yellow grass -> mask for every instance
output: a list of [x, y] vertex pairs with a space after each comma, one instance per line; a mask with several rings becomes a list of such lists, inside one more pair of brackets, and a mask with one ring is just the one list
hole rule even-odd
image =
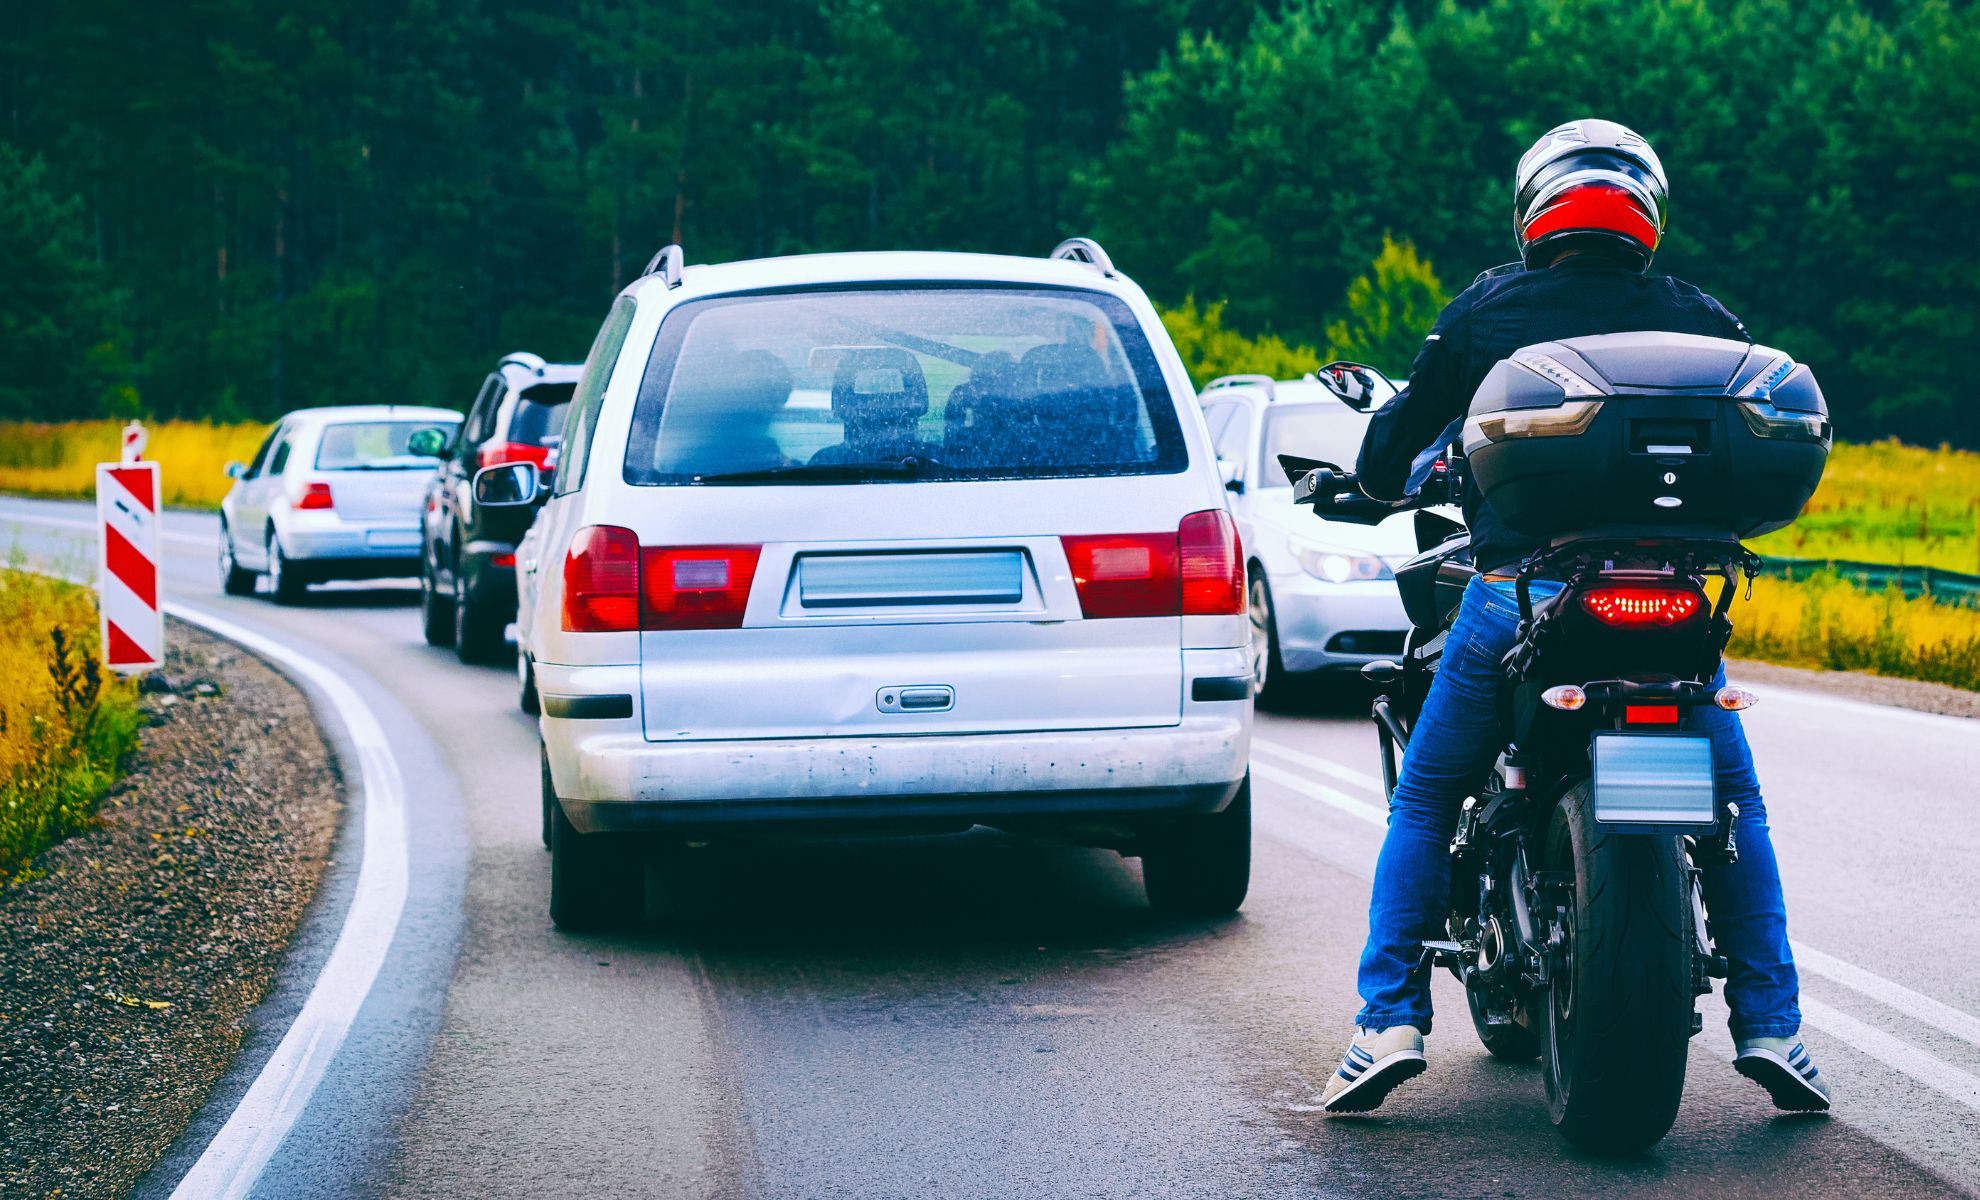
[[[93, 497], [96, 463], [116, 461], [120, 452], [122, 422], [108, 420], [53, 424], [0, 422], [0, 491], [58, 497]], [[144, 457], [161, 463], [161, 482], [165, 504], [209, 509], [217, 506], [232, 483], [223, 472], [228, 461], [248, 462], [270, 426], [260, 423], [220, 424], [190, 421], [170, 421], [147, 424], [149, 438]]]
[[1753, 540], [1753, 549], [1768, 556], [1930, 566], [1968, 573], [1980, 573], [1980, 453], [1942, 447], [1934, 451], [1888, 441], [1865, 444], [1836, 444], [1821, 485], [1800, 519], [1787, 529]]
[[1735, 656], [1824, 669], [1851, 670], [1939, 682], [1980, 691], [1980, 607], [1939, 603], [1924, 597], [1908, 599], [1894, 587], [1881, 592], [1869, 592], [1830, 575], [1819, 575], [1795, 583], [1765, 576], [1755, 582], [1753, 600], [1734, 603], [1730, 616], [1736, 629], [1729, 653]]
[[109, 674], [99, 666], [98, 619], [92, 591], [16, 570], [0, 570], [0, 887], [23, 875], [40, 849], [87, 826], [100, 796], [117, 777], [119, 760], [136, 746], [139, 717], [133, 684]]

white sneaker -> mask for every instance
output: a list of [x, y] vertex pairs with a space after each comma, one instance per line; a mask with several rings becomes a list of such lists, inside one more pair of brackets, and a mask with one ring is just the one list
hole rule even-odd
[[1414, 1026], [1398, 1026], [1376, 1033], [1362, 1032], [1351, 1044], [1340, 1066], [1328, 1080], [1322, 1096], [1321, 1108], [1327, 1113], [1354, 1113], [1370, 1111], [1379, 1106], [1391, 1090], [1399, 1084], [1422, 1073], [1427, 1067], [1421, 1034]]
[[1759, 1083], [1767, 1089], [1777, 1109], [1795, 1112], [1827, 1112], [1831, 1105], [1831, 1092], [1800, 1040], [1787, 1038], [1755, 1038], [1740, 1040], [1734, 1066], [1739, 1073]]

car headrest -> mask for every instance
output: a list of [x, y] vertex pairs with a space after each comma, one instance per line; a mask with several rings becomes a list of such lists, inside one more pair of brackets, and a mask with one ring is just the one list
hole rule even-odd
[[926, 413], [929, 403], [926, 379], [917, 359], [907, 350], [895, 347], [869, 347], [851, 351], [840, 360], [835, 371], [832, 392], [832, 410], [842, 418], [849, 413], [863, 412], [921, 416]]

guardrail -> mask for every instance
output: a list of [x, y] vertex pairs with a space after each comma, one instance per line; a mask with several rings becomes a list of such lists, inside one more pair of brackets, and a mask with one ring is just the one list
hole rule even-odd
[[1908, 597], [1927, 595], [1944, 602], [1980, 606], [1980, 576], [1926, 566], [1902, 566], [1840, 560], [1763, 557], [1764, 574], [1793, 580], [1825, 572], [1835, 574], [1868, 590], [1881, 591], [1895, 583]]

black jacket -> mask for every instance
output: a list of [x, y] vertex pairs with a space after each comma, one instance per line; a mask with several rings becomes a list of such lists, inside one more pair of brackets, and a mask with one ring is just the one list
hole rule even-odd
[[[1413, 460], [1469, 409], [1471, 397], [1494, 365], [1524, 346], [1565, 338], [1616, 332], [1657, 331], [1752, 340], [1741, 322], [1712, 297], [1679, 279], [1640, 273], [1601, 258], [1575, 255], [1549, 268], [1526, 270], [1515, 264], [1485, 273], [1443, 310], [1414, 362], [1407, 388], [1373, 415], [1356, 467], [1363, 490], [1373, 497], [1394, 500], [1404, 496]], [[1499, 570], [1523, 559], [1539, 543], [1508, 528], [1468, 486], [1462, 504], [1471, 530], [1474, 560], [1481, 569]]]

